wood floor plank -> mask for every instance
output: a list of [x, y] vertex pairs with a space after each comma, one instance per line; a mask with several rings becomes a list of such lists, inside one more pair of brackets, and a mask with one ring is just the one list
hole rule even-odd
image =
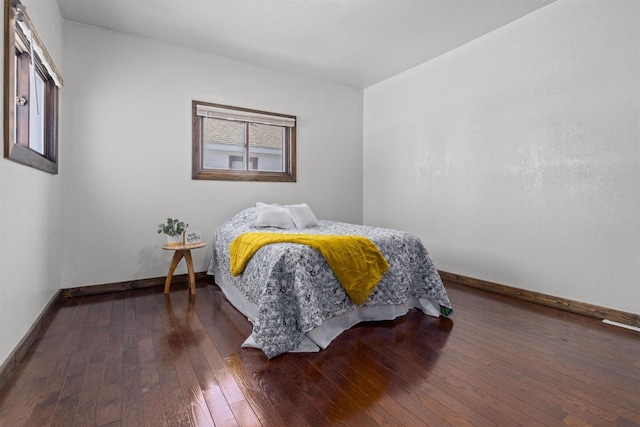
[[325, 394], [316, 382], [311, 380], [299, 367], [301, 358], [296, 357], [286, 363], [281, 364], [284, 373], [291, 381], [297, 387], [298, 393], [304, 395], [309, 402], [323, 417], [323, 424], [336, 425], [343, 425], [348, 415], [348, 411], [332, 399]]
[[[364, 393], [372, 405], [379, 406], [385, 413], [389, 413], [393, 419], [398, 420], [401, 424], [408, 425], [423, 425], [423, 420], [428, 419], [430, 424], [434, 426], [443, 426], [450, 425], [414, 399], [398, 399], [389, 397], [394, 393], [386, 393], [387, 389], [395, 384], [390, 385], [386, 378], [382, 378], [377, 375], [369, 376], [364, 373], [365, 367], [357, 358], [356, 353], [352, 351], [347, 363], [342, 357], [328, 357], [324, 360], [340, 373], [346, 381], [353, 383], [355, 387]], [[393, 392], [398, 391], [394, 388]]]
[[[197, 302], [193, 305], [197, 315], [192, 318], [192, 327], [197, 334], [203, 338], [200, 342], [204, 356], [214, 373], [218, 385], [231, 409], [237, 412], [238, 421], [247, 425], [253, 425], [260, 420], [266, 421], [268, 412], [270, 425], [285, 425], [278, 412], [274, 413], [272, 409], [274, 405], [270, 394], [256, 393], [256, 386], [247, 386], [243, 394], [240, 384], [247, 377], [253, 378], [254, 372], [250, 367], [247, 371], [243, 362], [237, 357], [244, 335], [250, 333], [246, 325], [242, 325], [241, 322], [248, 322], [235, 309], [223, 311], [221, 306], [224, 306], [219, 288], [209, 289], [209, 294], [224, 314], [226, 319], [230, 317], [234, 318], [234, 323], [246, 332], [238, 332], [236, 328], [220, 328], [215, 316], [209, 316], [210, 307]], [[230, 356], [223, 359], [219, 349], [228, 347], [222, 343], [228, 343], [231, 336], [233, 349]]]
[[238, 424], [233, 413], [220, 388], [217, 384], [212, 385], [203, 392], [208, 407], [214, 421], [215, 425], [222, 426], [236, 427]]
[[[554, 366], [559, 365], [560, 369], [569, 373], [573, 371], [572, 366], [581, 366], [582, 370], [575, 378], [580, 381], [593, 385], [601, 383], [604, 378], [613, 379], [616, 385], [615, 391], [626, 391], [630, 394], [635, 394], [636, 386], [629, 378], [629, 369], [618, 370], [617, 365], [624, 361], [624, 357], [616, 358], [615, 354], [622, 349], [602, 349], [603, 345], [589, 346], [584, 341], [581, 348], [576, 349], [568, 343], [576, 340], [575, 335], [569, 338], [553, 337], [552, 333], [541, 335], [538, 330], [528, 331], [524, 325], [511, 327], [517, 327], [518, 333], [507, 336], [503, 335], [496, 335], [493, 330], [477, 322], [472, 322], [464, 332], [473, 330], [475, 334], [482, 333], [484, 337], [489, 337], [493, 340], [500, 340], [504, 345], [521, 352], [525, 350], [537, 358], [548, 360]], [[544, 340], [547, 346], [537, 346], [533, 344]], [[617, 360], [616, 367], [611, 365], [610, 360]], [[592, 357], [597, 352], [598, 358]], [[587, 356], [586, 348], [591, 355]], [[626, 351], [622, 350], [622, 354], [626, 354]], [[604, 386], [608, 386], [606, 380]]]
[[[441, 377], [432, 372], [428, 375], [423, 373], [426, 377], [414, 385], [422, 399], [433, 398], [441, 405], [460, 415], [461, 419], [455, 423], [461, 425], [467, 423], [483, 426], [500, 424], [504, 425], [509, 423], [507, 419], [502, 417], [493, 418], [495, 411], [490, 410], [489, 417], [484, 416], [488, 408], [477, 405], [477, 400], [468, 398], [469, 396], [459, 392], [458, 388], [444, 382]], [[416, 365], [403, 357], [404, 351], [388, 351], [389, 347], [379, 340], [369, 340], [360, 344], [366, 347], [367, 355], [377, 361], [385, 369], [400, 377], [406, 385], [415, 382], [415, 378], [418, 372], [423, 372], [424, 365]], [[389, 358], [378, 349], [385, 348]]]
[[345, 402], [351, 410], [365, 412], [379, 425], [386, 425], [395, 418], [391, 413], [377, 405], [377, 399], [373, 399], [354, 382], [350, 380], [344, 375], [329, 364], [324, 361], [322, 355], [320, 354], [315, 357], [307, 359], [307, 363], [321, 375], [330, 385], [335, 390], [339, 390], [346, 398]]
[[300, 375], [304, 375], [310, 383], [315, 385], [325, 395], [327, 400], [334, 403], [340, 410], [329, 414], [330, 419], [350, 424], [372, 426], [382, 425], [365, 407], [359, 406], [357, 401], [353, 400], [344, 390], [336, 385], [310, 362], [308, 357], [300, 357], [296, 366], [299, 371]]
[[83, 327], [77, 331], [81, 336], [80, 344], [72, 357], [70, 364], [69, 372], [66, 378], [51, 421], [51, 426], [71, 426], [75, 421], [75, 416], [81, 397], [81, 393], [85, 378], [88, 375], [87, 370], [95, 366], [89, 364], [94, 348], [101, 346], [97, 339], [96, 328], [98, 318], [100, 313], [101, 303], [97, 298], [92, 298], [90, 303], [86, 304], [88, 310], [83, 325], [79, 323], [79, 319], [76, 319], [77, 325]]
[[[515, 365], [504, 357], [494, 356], [495, 360], [491, 364], [497, 364], [500, 369], [508, 371], [510, 376], [518, 381], [523, 390], [528, 390], [532, 398], [529, 402], [541, 404], [547, 402], [545, 406], [537, 406], [542, 410], [546, 410], [549, 414], [569, 411], [575, 415], [580, 415], [580, 419], [588, 421], [613, 417], [613, 407], [626, 406], [634, 406], [633, 401], [625, 399], [619, 399], [617, 405], [608, 404], [609, 394], [607, 390], [603, 390], [596, 384], [588, 384], [579, 380], [575, 380], [572, 375], [567, 375], [567, 367], [554, 371], [546, 367], [552, 364], [551, 360], [542, 360], [528, 356], [520, 352], [514, 352], [512, 357], [531, 362], [529, 363]], [[581, 397], [581, 401], [587, 401], [588, 406], [573, 404], [572, 399], [565, 399], [565, 392], [569, 390], [577, 391], [581, 390], [585, 392]], [[487, 356], [491, 353], [484, 350], [482, 345], [478, 344], [474, 346], [474, 355], [483, 354]], [[457, 350], [471, 357], [467, 347], [461, 345]]]
[[89, 311], [89, 306], [88, 305], [79, 305], [74, 311], [66, 334], [61, 346], [57, 352], [57, 356], [45, 384], [39, 391], [39, 396], [26, 425], [49, 425], [62, 394], [62, 390], [67, 379], [73, 358], [81, 342], [81, 330]]
[[109, 332], [105, 357], [105, 367], [100, 385], [100, 393], [96, 413], [96, 418], [98, 425], [105, 425], [117, 422], [121, 422], [122, 410], [122, 365], [124, 342], [124, 324], [125, 300], [127, 295], [123, 293], [115, 296], [112, 306], [112, 311], [111, 320], [109, 324]]
[[[40, 393], [48, 382], [50, 373], [57, 361], [56, 355], [60, 349], [60, 343], [66, 341], [68, 324], [72, 321], [79, 302], [70, 302], [60, 303], [54, 307], [51, 319], [45, 326], [28, 351], [22, 361], [16, 368], [14, 374], [0, 391], [0, 412], [7, 421], [7, 425], [25, 425], [29, 418], [34, 407], [39, 401]], [[16, 381], [19, 377], [22, 381]]]
[[[194, 425], [213, 426], [213, 420], [206, 404], [200, 383], [194, 371], [193, 361], [201, 362], [200, 353], [196, 351], [197, 341], [190, 328], [190, 318], [193, 314], [191, 309], [187, 309], [187, 312], [176, 313], [171, 307], [171, 295], [164, 298], [169, 309], [160, 315], [166, 315], [165, 321], [172, 324], [171, 329], [175, 332], [168, 339], [180, 385], [189, 404], [189, 414]], [[195, 366], [199, 369], [201, 380], [205, 383], [215, 379], [205, 363], [199, 363]]]
[[286, 372], [286, 363], [275, 363], [270, 366], [270, 375], [278, 378], [278, 387], [281, 391], [284, 398], [290, 401], [299, 413], [303, 414], [306, 424], [311, 425], [325, 425], [327, 421], [325, 416], [314, 404], [310, 396], [300, 390], [296, 384]]
[[124, 336], [130, 338], [125, 343], [136, 343], [136, 345], [126, 345], [123, 350], [122, 371], [122, 384], [121, 405], [122, 411], [121, 418], [123, 425], [144, 425], [144, 419], [141, 379], [141, 369], [137, 344], [137, 335], [128, 334]]
[[377, 371], [364, 350], [361, 346], [356, 346], [355, 359], [350, 361], [350, 365], [357, 371], [359, 375], [365, 378], [375, 386], [370, 390], [374, 393], [379, 393], [385, 396], [386, 389], [392, 394], [401, 396], [398, 400], [403, 408], [419, 419], [428, 419], [434, 425], [469, 425], [469, 423], [453, 412], [449, 409], [428, 398], [421, 396], [414, 388], [415, 384], [420, 382], [409, 383], [394, 375], [389, 371]]
[[297, 416], [297, 409], [288, 397], [283, 393], [283, 389], [279, 384], [280, 380], [288, 381], [288, 379], [279, 377], [269, 368], [273, 363], [267, 360], [254, 349], [240, 353], [236, 356], [229, 357], [224, 361], [240, 390], [244, 390], [243, 394], [253, 409], [257, 418], [263, 423], [275, 426], [304, 425], [303, 419]]
[[100, 381], [104, 374], [105, 367], [104, 362], [95, 362], [88, 365], [84, 376], [80, 392], [79, 400], [72, 425], [80, 427], [90, 425], [96, 422], [96, 410], [100, 393]]
[[[190, 417], [191, 407], [181, 387], [176, 369], [174, 357], [172, 349], [176, 347], [176, 333], [175, 326], [168, 321], [163, 327], [154, 329], [152, 333], [155, 354], [157, 355], [159, 377], [167, 422], [171, 426], [185, 426], [192, 425], [192, 421]], [[174, 342], [173, 347], [170, 341]]]
[[15, 426], [26, 426], [35, 406], [39, 400], [39, 392], [45, 385], [47, 378], [37, 378], [35, 379], [26, 379], [16, 386], [13, 382], [7, 382], [4, 389], [12, 389], [7, 397], [7, 401], [3, 400], [0, 406], [0, 417], [2, 421], [0, 425]]
[[[460, 331], [462, 343], [460, 350], [464, 352], [473, 347], [475, 356], [483, 354], [487, 357], [500, 358], [504, 359], [504, 354], [493, 356], [494, 351], [487, 343], [503, 342], [503, 349], [511, 352], [510, 359], [518, 359], [529, 363], [512, 365], [512, 370], [516, 373], [522, 372], [529, 376], [529, 381], [543, 381], [548, 384], [553, 384], [556, 391], [574, 390], [583, 392], [582, 400], [586, 400], [589, 404], [588, 412], [599, 412], [603, 415], [621, 406], [630, 411], [638, 408], [637, 395], [628, 391], [632, 387], [627, 378], [622, 379], [616, 373], [608, 376], [601, 372], [590, 363], [585, 363], [583, 355], [576, 357], [576, 353], [563, 351], [564, 343], [558, 343], [554, 346], [559, 352], [552, 353], [537, 346], [531, 346], [532, 338], [524, 337], [516, 341], [507, 341], [488, 330], [482, 331], [477, 329], [472, 331]], [[509, 360], [503, 360], [502, 365], [510, 365]], [[480, 333], [483, 337], [482, 342], [477, 342]]]
[[159, 368], [154, 346], [153, 335], [154, 328], [159, 327], [161, 320], [158, 312], [154, 294], [145, 291], [137, 302], [136, 307], [137, 313], [145, 312], [144, 316], [146, 324], [145, 327], [138, 328], [137, 332], [138, 340], [138, 355], [141, 369], [140, 374], [140, 384], [142, 396], [142, 408], [144, 415], [144, 425], [150, 427], [156, 426], [160, 427], [169, 425], [166, 417], [160, 380]]
[[435, 319], [415, 310], [393, 321], [360, 324], [339, 336], [328, 348], [317, 353], [285, 354], [269, 361], [259, 350], [240, 348], [251, 331], [251, 323], [227, 302], [219, 288], [200, 281], [193, 297], [185, 286], [177, 285], [167, 297], [160, 287], [60, 300], [53, 310], [52, 317], [0, 392], [0, 426], [96, 425], [103, 426], [315, 426], [319, 425], [370, 426], [640, 426], [640, 335], [633, 331], [613, 329], [595, 320], [453, 284], [446, 285], [455, 310], [453, 320]]
[[64, 427], [73, 425], [76, 411], [81, 395], [80, 394], [87, 367], [85, 363], [84, 365], [76, 366], [70, 371], [66, 378], [65, 383], [61, 391], [54, 411], [51, 418], [50, 425], [54, 427]]

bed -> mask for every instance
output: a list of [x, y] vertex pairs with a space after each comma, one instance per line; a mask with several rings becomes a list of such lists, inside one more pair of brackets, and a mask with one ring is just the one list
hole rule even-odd
[[[260, 204], [233, 215], [214, 232], [213, 253], [208, 272], [231, 303], [253, 323], [252, 333], [242, 346], [260, 348], [269, 359], [287, 352], [311, 352], [326, 348], [339, 334], [362, 321], [391, 320], [403, 315], [415, 307], [434, 317], [451, 315], [452, 308], [444, 287], [437, 271], [420, 239], [408, 232], [325, 220], [317, 220], [307, 205], [280, 206]], [[242, 274], [234, 276], [231, 271], [230, 246], [238, 237], [252, 232], [306, 235], [363, 236], [375, 244], [388, 263], [388, 267], [364, 302], [356, 304], [347, 294], [321, 253], [307, 245], [287, 242], [266, 245], [257, 250], [245, 265]], [[291, 215], [292, 221], [279, 222], [272, 216], [265, 221], [264, 211], [285, 208], [290, 214], [303, 211], [303, 215]]]

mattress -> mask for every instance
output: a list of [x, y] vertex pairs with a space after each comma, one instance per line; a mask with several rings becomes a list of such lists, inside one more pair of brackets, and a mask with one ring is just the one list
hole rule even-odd
[[[253, 325], [253, 331], [242, 346], [260, 348], [269, 359], [291, 351], [304, 352], [316, 351], [326, 348], [339, 334], [361, 321], [392, 320], [415, 308], [430, 316], [451, 316], [452, 308], [445, 289], [427, 250], [418, 237], [403, 231], [323, 220], [318, 222], [318, 226], [300, 229], [284, 229], [269, 227], [256, 227], [256, 208], [248, 208], [231, 217], [215, 231], [212, 256], [208, 273], [215, 276], [215, 281], [232, 305], [245, 315]], [[389, 267], [364, 303], [357, 305], [352, 302], [320, 252], [305, 245], [293, 243], [279, 243], [267, 245], [258, 250], [247, 264], [242, 275], [235, 277], [231, 275], [229, 246], [237, 236], [252, 231], [305, 234], [350, 235], [364, 236], [374, 243], [387, 260]]]

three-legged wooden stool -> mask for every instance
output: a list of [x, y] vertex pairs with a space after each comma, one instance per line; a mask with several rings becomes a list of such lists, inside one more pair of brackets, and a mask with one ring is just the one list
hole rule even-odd
[[165, 283], [164, 293], [168, 294], [170, 290], [171, 281], [175, 270], [180, 260], [184, 257], [186, 261], [189, 278], [190, 293], [195, 295], [195, 276], [191, 254], [190, 250], [205, 247], [207, 243], [200, 242], [198, 243], [182, 245], [184, 244], [172, 245], [163, 245], [161, 249], [168, 250], [175, 250], [168, 272]]

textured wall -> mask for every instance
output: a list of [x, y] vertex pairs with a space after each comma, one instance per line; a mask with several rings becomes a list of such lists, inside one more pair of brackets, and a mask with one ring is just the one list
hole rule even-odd
[[[61, 199], [61, 180], [59, 175], [53, 175], [4, 159], [0, 160], [0, 365], [24, 336], [59, 288], [60, 276]], [[56, 2], [27, 1], [23, 2], [40, 35], [58, 67], [63, 73], [63, 22]]]
[[637, 1], [581, 2], [560, 0], [451, 52], [365, 90], [364, 113], [364, 223], [408, 229], [419, 234], [431, 252], [439, 269], [584, 302], [640, 313], [640, 5]]
[[[308, 203], [319, 217], [362, 222], [362, 92], [355, 89], [301, 78], [146, 39], [68, 22], [65, 27], [66, 88], [62, 109], [65, 121], [63, 136], [63, 213], [62, 288], [162, 276], [166, 274], [171, 254], [160, 249], [164, 236], [156, 234], [156, 225], [171, 216], [189, 222], [191, 230], [200, 230], [205, 241], [210, 242], [215, 228], [231, 215], [258, 202]], [[195, 181], [191, 179], [191, 100], [217, 103], [297, 116], [297, 183]], [[193, 252], [195, 271], [206, 271], [211, 247]]]

